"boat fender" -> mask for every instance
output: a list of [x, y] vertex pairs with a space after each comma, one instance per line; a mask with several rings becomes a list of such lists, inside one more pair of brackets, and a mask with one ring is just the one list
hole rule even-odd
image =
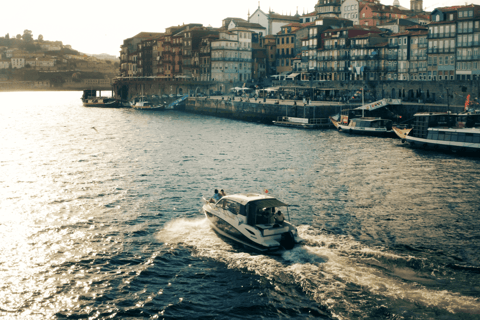
[[290, 230], [289, 232], [283, 233], [281, 237], [280, 243], [283, 248], [287, 250], [292, 250], [295, 245], [295, 240], [294, 236]]
[[403, 144], [404, 143], [406, 142], [406, 139], [403, 139], [401, 140]]

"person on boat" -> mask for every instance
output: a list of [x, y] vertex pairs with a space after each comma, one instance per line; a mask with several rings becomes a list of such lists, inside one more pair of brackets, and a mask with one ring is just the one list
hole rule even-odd
[[275, 225], [277, 225], [281, 226], [283, 223], [285, 219], [281, 211], [280, 210], [276, 212], [274, 216], [275, 220]]
[[220, 196], [222, 197], [226, 196], [226, 194], [224, 190], [222, 188], [220, 191]]
[[213, 197], [210, 199], [210, 203], [215, 203], [219, 200], [221, 199], [221, 195], [219, 194], [218, 189], [216, 189], [215, 188], [214, 193]]

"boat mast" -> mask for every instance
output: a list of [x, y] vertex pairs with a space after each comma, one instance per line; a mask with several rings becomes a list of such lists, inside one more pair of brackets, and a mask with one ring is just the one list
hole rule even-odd
[[364, 86], [362, 86], [362, 118], [364, 118]]

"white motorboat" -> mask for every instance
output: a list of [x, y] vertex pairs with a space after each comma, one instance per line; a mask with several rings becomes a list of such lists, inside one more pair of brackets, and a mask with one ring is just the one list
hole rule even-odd
[[225, 196], [215, 203], [209, 201], [204, 198], [203, 212], [209, 221], [213, 229], [219, 234], [259, 251], [275, 251], [283, 248], [288, 250], [293, 248], [297, 244], [303, 242], [303, 239], [299, 237], [297, 228], [289, 222], [285, 220], [281, 223], [281, 218], [277, 219], [280, 209], [288, 210], [288, 205], [271, 196], [253, 193], [251, 194], [238, 194]]

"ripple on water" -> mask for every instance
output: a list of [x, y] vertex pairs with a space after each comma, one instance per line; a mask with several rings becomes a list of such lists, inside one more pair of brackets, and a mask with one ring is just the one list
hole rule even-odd
[[[326, 318], [473, 319], [478, 316], [480, 291], [480, 228], [478, 219], [480, 178], [478, 159], [407, 149], [397, 140], [345, 135], [335, 131], [303, 131], [175, 112], [148, 113], [125, 110], [82, 108], [77, 91], [53, 93], [16, 93], [1, 93], [4, 103], [0, 108], [2, 151], [0, 162], [0, 316], [20, 319], [71, 318], [139, 318], [143, 317], [188, 318]], [[267, 191], [290, 204], [289, 215], [307, 241], [305, 245], [278, 256], [267, 256], [250, 252], [216, 236], [200, 213], [201, 196], [210, 196], [215, 188], [223, 188], [227, 193]]]

